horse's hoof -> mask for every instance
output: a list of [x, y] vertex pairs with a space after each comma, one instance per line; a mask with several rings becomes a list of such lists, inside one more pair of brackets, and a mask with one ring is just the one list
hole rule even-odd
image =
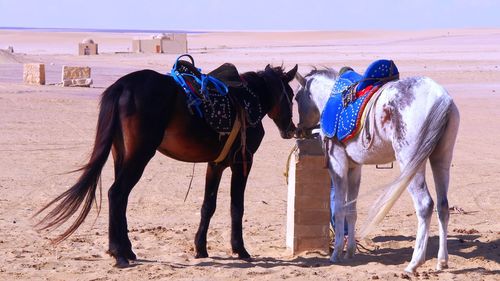
[[137, 260], [137, 257], [135, 253], [131, 250], [130, 251], [124, 254], [125, 258], [129, 260]]
[[244, 260], [251, 260], [251, 256], [250, 255], [246, 250], [247, 249], [241, 249], [243, 250], [235, 251], [233, 249], [233, 253], [238, 255], [238, 258]]
[[240, 255], [239, 253], [238, 258], [238, 259], [243, 260], [249, 262], [251, 262], [253, 260], [251, 256], [247, 253], [243, 255]]
[[124, 257], [118, 257], [116, 258], [116, 262], [114, 266], [114, 267], [119, 268], [125, 268], [129, 267], [130, 264], [129, 263], [128, 259]]
[[410, 274], [414, 275], [416, 271], [416, 267], [410, 266], [410, 265], [406, 267], [404, 271], [409, 274]]
[[330, 258], [330, 262], [335, 263], [341, 263], [342, 261], [341, 257], [338, 255], [331, 254], [333, 255]]
[[205, 251], [203, 252], [197, 252], [195, 256], [195, 259], [206, 258], [210, 257], [209, 256], [207, 252]]
[[354, 257], [355, 253], [355, 248], [348, 248], [344, 256], [345, 259], [352, 259]]
[[438, 261], [436, 268], [436, 270], [440, 271], [444, 269], [447, 269], [448, 267], [448, 265], [447, 261], [441, 260], [442, 261]]
[[345, 254], [343, 259], [345, 260], [349, 260], [353, 258], [354, 256], [354, 254], [351, 254], [347, 253]]

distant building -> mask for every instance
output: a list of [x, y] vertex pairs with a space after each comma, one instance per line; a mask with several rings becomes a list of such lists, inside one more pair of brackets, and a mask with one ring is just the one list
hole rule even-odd
[[92, 39], [88, 38], [79, 43], [79, 55], [97, 55], [98, 53], [98, 44], [95, 43]]
[[162, 34], [156, 35], [149, 39], [134, 39], [132, 43], [132, 49], [134, 52], [147, 53], [165, 53], [178, 54], [187, 52], [187, 34], [168, 33], [170, 34]]

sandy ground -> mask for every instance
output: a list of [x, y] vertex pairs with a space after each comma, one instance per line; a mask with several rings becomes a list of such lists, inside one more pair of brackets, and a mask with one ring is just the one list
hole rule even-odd
[[[49, 244], [49, 239], [57, 233], [35, 232], [31, 217], [34, 212], [73, 183], [79, 174], [65, 174], [86, 162], [93, 140], [100, 92], [119, 77], [132, 71], [147, 68], [163, 72], [169, 71], [176, 55], [129, 54], [131, 39], [141, 34], [78, 33], [15, 31], [0, 30], [0, 48], [14, 47], [15, 54], [0, 53], [0, 279], [5, 280], [278, 280], [284, 279], [295, 280], [401, 280], [498, 280], [500, 273], [500, 210], [499, 203], [500, 152], [498, 148], [500, 108], [500, 30], [444, 30], [401, 32], [222, 33], [189, 35], [189, 50], [204, 71], [208, 71], [227, 61], [236, 64], [240, 71], [261, 70], [269, 63], [290, 68], [298, 62], [301, 74], [306, 74], [314, 65], [338, 68], [347, 64], [362, 72], [371, 61], [381, 58], [394, 59], [403, 77], [418, 75], [429, 76], [446, 87], [455, 100], [461, 112], [461, 124], [453, 161], [449, 203], [457, 208], [452, 211], [449, 229], [450, 268], [438, 273], [434, 270], [437, 252], [437, 219], [433, 218], [426, 262], [413, 277], [402, 273], [411, 256], [416, 228], [416, 219], [409, 194], [404, 194], [380, 226], [361, 244], [369, 250], [360, 251], [353, 260], [334, 265], [322, 253], [309, 253], [292, 257], [285, 247], [287, 190], [283, 173], [287, 156], [295, 141], [281, 139], [270, 119], [265, 119], [266, 135], [259, 151], [247, 186], [244, 235], [247, 248], [254, 258], [252, 262], [238, 260], [230, 254], [229, 187], [229, 172], [225, 174], [219, 193], [218, 209], [211, 223], [208, 240], [210, 258], [194, 260], [193, 241], [198, 224], [203, 193], [205, 164], [196, 164], [192, 191], [183, 203], [193, 165], [175, 161], [161, 155], [155, 156], [130, 196], [128, 214], [130, 237], [140, 260], [132, 267], [120, 270], [112, 267], [113, 260], [104, 253], [107, 248], [107, 197], [103, 197], [103, 209], [99, 217], [94, 211], [77, 233], [56, 247]], [[41, 62], [46, 64], [48, 84], [59, 83], [62, 65], [91, 66], [94, 83], [93, 88], [63, 88], [54, 85], [32, 86], [22, 84], [22, 64], [26, 62]], [[359, 221], [363, 220], [370, 205], [381, 191], [380, 187], [396, 176], [399, 169], [381, 170], [365, 166], [359, 202]], [[99, 43], [100, 56], [77, 56], [77, 43], [89, 36]], [[112, 164], [108, 163], [103, 172], [103, 195], [112, 182]], [[433, 181], [428, 177], [428, 183], [432, 191]]]

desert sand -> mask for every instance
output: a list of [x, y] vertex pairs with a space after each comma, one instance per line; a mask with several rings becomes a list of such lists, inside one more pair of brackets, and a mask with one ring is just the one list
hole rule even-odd
[[[78, 173], [66, 173], [85, 164], [93, 143], [100, 93], [122, 75], [146, 68], [164, 73], [169, 71], [177, 54], [130, 54], [131, 39], [144, 34], [25, 31], [0, 30], [0, 48], [14, 47], [14, 54], [0, 51], [0, 280], [330, 280], [498, 280], [500, 275], [500, 151], [498, 147], [500, 111], [500, 29], [476, 29], [468, 30], [385, 31], [248, 33], [201, 33], [188, 35], [189, 52], [195, 57], [197, 65], [207, 72], [225, 62], [233, 62], [240, 71], [262, 70], [266, 64], [284, 65], [288, 70], [298, 63], [300, 73], [305, 74], [314, 66], [339, 68], [347, 64], [361, 72], [375, 59], [386, 58], [396, 62], [402, 77], [426, 75], [444, 86], [454, 99], [461, 113], [461, 123], [452, 166], [448, 201], [452, 207], [449, 229], [449, 269], [435, 272], [438, 239], [436, 215], [433, 217], [426, 262], [413, 277], [402, 272], [411, 257], [416, 229], [416, 219], [409, 194], [404, 194], [385, 219], [367, 239], [360, 242], [362, 246], [354, 259], [340, 264], [331, 264], [324, 253], [316, 252], [292, 256], [285, 247], [287, 190], [284, 176], [285, 162], [295, 140], [283, 140], [269, 117], [264, 119], [266, 135], [254, 163], [247, 186], [244, 234], [247, 249], [254, 258], [251, 262], [239, 260], [230, 252], [229, 171], [225, 173], [219, 192], [218, 208], [211, 224], [208, 237], [209, 259], [194, 259], [193, 240], [198, 225], [204, 189], [204, 164], [196, 164], [192, 188], [187, 200], [183, 201], [190, 181], [193, 164], [175, 161], [159, 154], [154, 157], [130, 197], [128, 207], [129, 234], [139, 260], [126, 270], [112, 267], [114, 260], [107, 255], [107, 190], [113, 180], [111, 160], [105, 167], [102, 177], [103, 207], [99, 217], [94, 210], [76, 233], [56, 247], [48, 242], [59, 232], [35, 232], [31, 216], [41, 207], [70, 186], [78, 178]], [[396, 177], [399, 169], [381, 170], [367, 165], [363, 171], [359, 201], [358, 229], [384, 184]], [[90, 88], [63, 88], [59, 86], [62, 65], [91, 66], [94, 85]], [[48, 85], [37, 86], [22, 84], [23, 63], [40, 62], [46, 65]], [[99, 44], [99, 56], [77, 56], [77, 43], [89, 37]], [[433, 182], [428, 168], [428, 184], [434, 197]]]

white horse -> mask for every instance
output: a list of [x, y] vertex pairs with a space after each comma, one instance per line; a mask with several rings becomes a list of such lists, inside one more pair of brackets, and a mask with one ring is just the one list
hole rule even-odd
[[[345, 144], [333, 139], [323, 144], [327, 156], [329, 173], [335, 188], [335, 240], [334, 251], [330, 259], [334, 263], [341, 261], [341, 254], [344, 247], [344, 218], [348, 225], [347, 248], [345, 258], [352, 258], [356, 249], [355, 226], [357, 217], [356, 204], [359, 189], [362, 164], [382, 164], [397, 160], [400, 166], [401, 174], [387, 189], [374, 205], [368, 216], [368, 220], [362, 231], [362, 238], [378, 223], [382, 220], [407, 186], [413, 200], [418, 222], [415, 247], [411, 261], [404, 271], [414, 273], [417, 267], [424, 263], [430, 223], [434, 205], [425, 180], [426, 160], [430, 159], [437, 195], [437, 207], [439, 222], [439, 245], [437, 270], [448, 267], [447, 232], [449, 213], [447, 195], [453, 151], [459, 125], [459, 112], [452, 99], [443, 87], [427, 77], [412, 77], [387, 83], [372, 98], [374, 103], [367, 107], [366, 124], [357, 135]], [[320, 115], [328, 100], [334, 83], [339, 75], [333, 69], [312, 70], [304, 77], [297, 73], [296, 77], [300, 84], [296, 98], [298, 104], [299, 118], [297, 137], [303, 137], [310, 129], [318, 126]]]

